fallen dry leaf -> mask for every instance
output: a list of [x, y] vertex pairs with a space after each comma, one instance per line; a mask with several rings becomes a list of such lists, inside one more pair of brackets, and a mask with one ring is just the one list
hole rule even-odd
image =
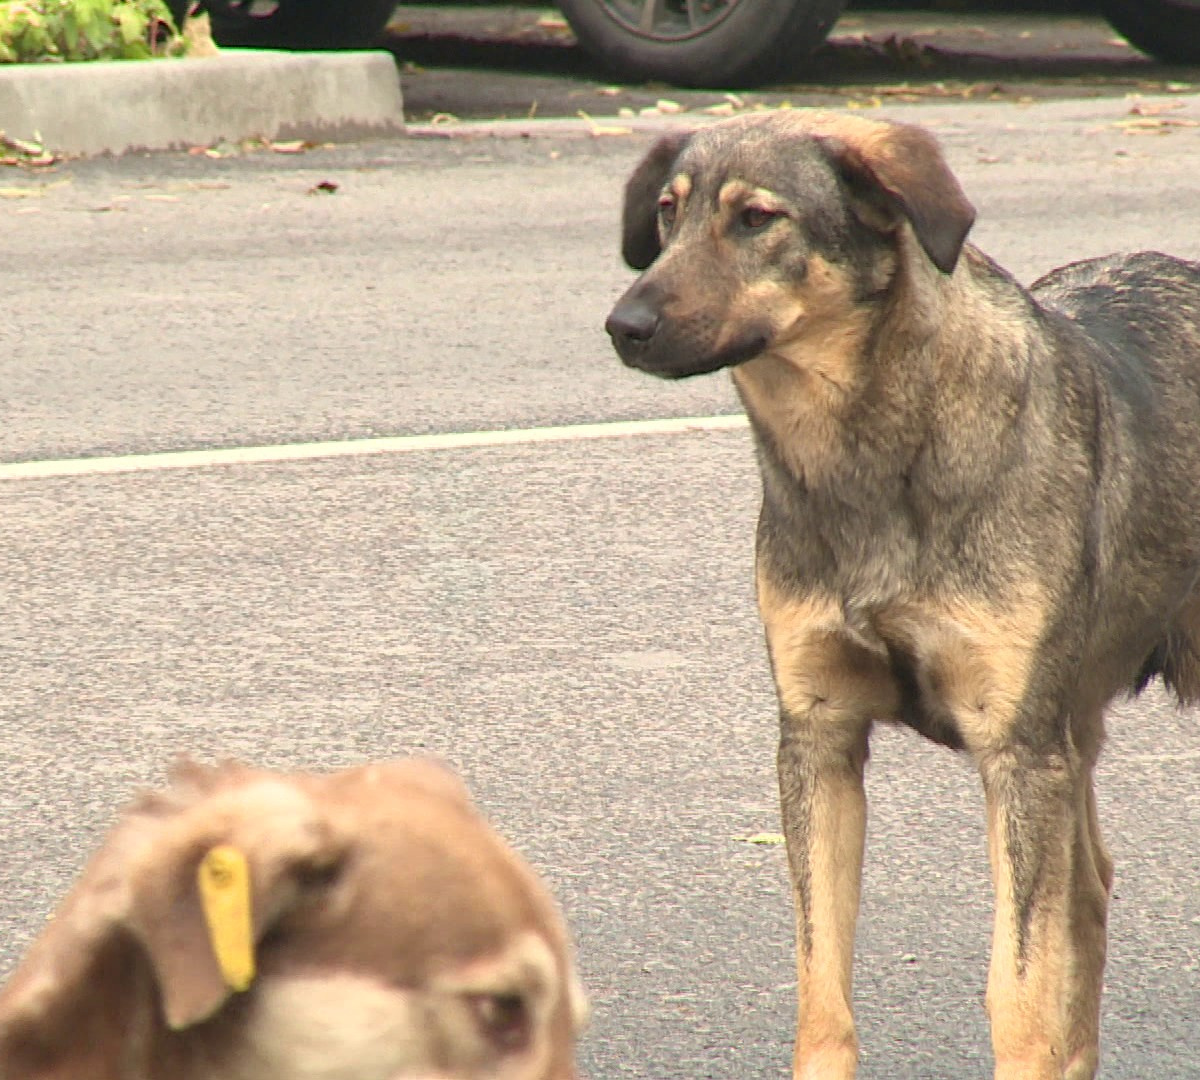
[[43, 152], [43, 148], [41, 144], [37, 142], [6, 136], [0, 134], [0, 144], [6, 148], [21, 154], [33, 155]]
[[740, 842], [758, 845], [782, 845], [786, 843], [784, 835], [777, 833], [762, 832], [742, 837], [735, 837], [734, 839]]
[[1184, 107], [1184, 102], [1180, 101], [1154, 102], [1147, 102], [1135, 100], [1128, 113], [1133, 116], [1155, 116], [1178, 110]]
[[592, 136], [616, 136], [629, 135], [633, 134], [633, 129], [627, 126], [598, 124], [590, 115], [583, 110], [578, 110], [576, 114], [589, 125], [589, 131]]
[[30, 155], [21, 155], [7, 161], [9, 164], [13, 164], [32, 167], [46, 167], [51, 166], [57, 163], [58, 159], [55, 155], [47, 151], [42, 151], [41, 153]]
[[0, 164], [40, 167], [52, 165], [58, 161], [57, 156], [45, 149], [40, 142], [7, 136], [0, 130]]
[[1200, 121], [1179, 117], [1138, 116], [1131, 119], [1116, 120], [1113, 125], [1123, 130], [1125, 134], [1135, 135], [1142, 134], [1166, 134], [1178, 128], [1189, 128], [1200, 127]]

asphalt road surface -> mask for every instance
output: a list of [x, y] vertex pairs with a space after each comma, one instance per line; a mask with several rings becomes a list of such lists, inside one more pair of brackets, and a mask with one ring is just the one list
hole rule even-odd
[[[329, 768], [418, 750], [440, 753], [461, 769], [487, 813], [544, 874], [569, 914], [596, 1014], [581, 1055], [590, 1077], [751, 1080], [787, 1074], [792, 1028], [791, 920], [780, 847], [746, 844], [745, 836], [778, 830], [774, 776], [775, 708], [752, 597], [752, 532], [758, 487], [747, 434], [739, 428], [553, 441], [164, 469], [163, 452], [244, 447], [736, 413], [724, 375], [669, 386], [621, 368], [600, 325], [630, 276], [615, 254], [621, 180], [646, 143], [644, 135], [492, 138], [464, 134], [307, 152], [133, 157], [0, 175], [0, 462], [77, 460], [78, 475], [0, 478], [0, 972], [9, 971], [129, 794], [159, 779], [175, 754], [233, 755], [271, 766]], [[855, 988], [866, 1078], [982, 1078], [991, 1066], [982, 1001], [991, 919], [981, 797], [969, 764], [904, 732], [879, 731], [870, 768], [871, 819]], [[1119, 248], [1158, 247], [1200, 259], [1200, 100], [1182, 96], [1080, 103], [907, 105], [892, 113], [935, 126], [980, 213], [973, 238], [1025, 281], [1058, 263]], [[1200, 719], [1151, 694], [1116, 709], [1099, 778], [1102, 820], [1118, 865], [1105, 1005], [1105, 1077], [1170, 1079], [1200, 1076]], [[96, 457], [148, 454], [124, 473], [87, 473]]]

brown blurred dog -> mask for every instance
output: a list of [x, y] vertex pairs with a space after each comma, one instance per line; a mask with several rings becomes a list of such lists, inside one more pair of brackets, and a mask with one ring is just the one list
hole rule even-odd
[[674, 379], [730, 367], [756, 437], [764, 493], [757, 537], [757, 587], [781, 709], [779, 780], [796, 909], [799, 989], [796, 1077], [851, 1078], [858, 1058], [851, 1003], [851, 965], [866, 817], [863, 776], [873, 721], [900, 721], [942, 744], [971, 751], [983, 776], [997, 901], [988, 1000], [998, 1078], [1087, 1080], [1096, 1071], [1111, 862], [1099, 835], [1092, 781], [1107, 703], [1160, 675], [1183, 703], [1200, 698], [1200, 266], [1153, 253], [1095, 259], [1056, 270], [1027, 291], [965, 240], [975, 215], [932, 136], [916, 127], [804, 111], [743, 117], [661, 140], [636, 169], [625, 192], [624, 254], [643, 273], [614, 308], [606, 326], [626, 364]]
[[564, 927], [550, 897], [524, 863], [482, 822], [458, 779], [434, 762], [415, 760], [324, 775], [280, 775], [236, 766], [179, 766], [169, 791], [145, 796], [127, 811], [0, 996], [0, 1080], [572, 1080], [575, 1040], [583, 1010]]

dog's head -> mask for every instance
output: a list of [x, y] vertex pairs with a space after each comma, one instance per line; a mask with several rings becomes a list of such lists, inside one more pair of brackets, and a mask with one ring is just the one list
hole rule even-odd
[[616, 304], [605, 325], [624, 363], [666, 377], [679, 378], [733, 366], [815, 335], [838, 333], [856, 309], [886, 296], [895, 278], [920, 259], [943, 275], [952, 273], [975, 214], [929, 133], [917, 127], [821, 113], [782, 111], [724, 121], [696, 131], [663, 136], [627, 181], [622, 252], [629, 265], [644, 272]]
[[75, 1076], [104, 1080], [141, 1076], [362, 1078], [572, 1080], [575, 1037], [584, 1012], [564, 928], [551, 899], [522, 861], [484, 824], [455, 775], [434, 762], [418, 760], [358, 768], [330, 775], [274, 774], [232, 765], [212, 769], [184, 764], [167, 792], [145, 796], [118, 824], [0, 997], [0, 1076], [12, 1080]]

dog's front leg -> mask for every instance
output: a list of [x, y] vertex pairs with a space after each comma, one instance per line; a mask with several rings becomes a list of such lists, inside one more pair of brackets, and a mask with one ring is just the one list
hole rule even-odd
[[899, 717], [900, 695], [886, 652], [848, 629], [841, 604], [830, 598], [798, 593], [777, 584], [760, 561], [758, 595], [780, 707], [781, 723], [778, 766], [783, 823], [794, 895], [798, 978], [798, 1026], [794, 1060], [795, 1080], [851, 1080], [856, 1072], [857, 1046], [852, 1009], [851, 971], [866, 822], [866, 803], [863, 778], [872, 721]]
[[778, 763], [783, 823], [794, 895], [797, 949], [798, 1022], [793, 1071], [797, 1080], [847, 1080], [856, 1074], [857, 1050], [851, 999], [851, 970], [866, 821], [863, 769], [867, 757], [869, 722], [836, 715], [825, 708], [827, 701], [815, 701], [804, 713], [783, 708]]
[[1079, 959], [1087, 969], [1095, 966], [1089, 957], [1074, 957], [1073, 909], [1077, 906], [1078, 874], [1096, 872], [1080, 858], [1080, 837], [1088, 837], [1087, 796], [1081, 785], [1090, 784], [1090, 777], [1070, 747], [1049, 750], [1015, 745], [981, 754], [980, 763], [988, 808], [988, 843], [996, 894], [992, 957], [987, 996], [998, 1080], [1062, 1080], [1070, 1064], [1067, 1058], [1084, 1048], [1072, 1046], [1072, 1009]]

